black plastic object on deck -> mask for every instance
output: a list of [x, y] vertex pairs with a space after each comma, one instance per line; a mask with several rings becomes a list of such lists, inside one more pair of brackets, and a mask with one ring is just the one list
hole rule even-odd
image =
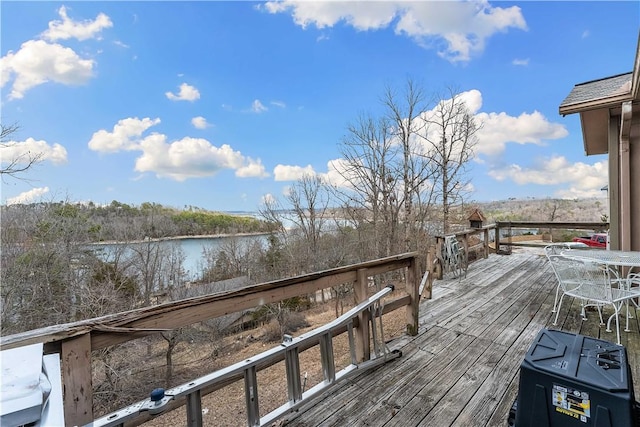
[[519, 389], [517, 404], [511, 410], [515, 412], [515, 427], [636, 427], [636, 405], [631, 374], [625, 348], [610, 342], [567, 332], [543, 329], [538, 334], [528, 351], [521, 365]]

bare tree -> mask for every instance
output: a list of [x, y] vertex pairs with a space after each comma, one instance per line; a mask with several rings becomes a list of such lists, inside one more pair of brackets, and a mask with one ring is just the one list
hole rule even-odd
[[[0, 176], [5, 177], [22, 178], [20, 175], [26, 172], [42, 160], [43, 154], [40, 152], [34, 153], [30, 151], [20, 152], [16, 151], [8, 156], [4, 155], [0, 156], [2, 159], [2, 166], [0, 166]], [[20, 128], [16, 123], [9, 125], [0, 124], [0, 147], [4, 153], [11, 150], [18, 144], [10, 139]]]
[[326, 267], [326, 261], [319, 250], [323, 233], [327, 230], [329, 199], [327, 187], [319, 176], [311, 175], [304, 175], [292, 185], [283, 202], [277, 199], [267, 200], [260, 208], [260, 212], [263, 218], [280, 225], [278, 236], [284, 241], [284, 245], [279, 249], [287, 251], [280, 253], [280, 261], [284, 261], [281, 255], [286, 255], [290, 269], [285, 274], [299, 274], [305, 271], [312, 271]]
[[475, 146], [477, 142], [476, 133], [479, 129], [461, 94], [450, 87], [446, 95], [441, 95], [435, 107], [428, 114], [422, 115], [427, 127], [424, 137], [427, 147], [429, 160], [434, 164], [437, 185], [434, 190], [436, 200], [442, 203], [442, 215], [443, 233], [450, 232], [451, 207], [462, 202], [469, 191], [469, 179], [466, 175], [466, 166], [473, 156]]
[[[373, 257], [386, 256], [393, 251], [399, 227], [399, 215], [402, 197], [398, 192], [399, 179], [396, 168], [398, 154], [397, 147], [393, 143], [391, 131], [391, 122], [385, 117], [377, 119], [369, 115], [361, 115], [356, 122], [348, 126], [348, 132], [340, 146], [341, 153], [344, 160], [337, 171], [344, 182], [334, 188], [334, 193], [343, 205], [343, 210], [359, 232], [370, 235], [372, 250], [368, 255]], [[361, 242], [368, 239], [361, 235]], [[364, 253], [370, 252], [363, 247]]]
[[[402, 190], [404, 234], [404, 248], [407, 252], [415, 248], [416, 238], [418, 231], [416, 218], [421, 216], [422, 212], [415, 212], [415, 207], [422, 209], [428, 209], [431, 200], [430, 196], [425, 199], [419, 196], [430, 186], [426, 185], [433, 177], [434, 173], [432, 169], [431, 159], [426, 155], [420, 136], [425, 130], [426, 124], [422, 118], [427, 107], [425, 96], [422, 87], [411, 79], [408, 79], [403, 91], [399, 94], [389, 87], [385, 91], [383, 102], [387, 110], [387, 114], [393, 126], [394, 141], [400, 148], [402, 159], [399, 170], [401, 174]], [[422, 203], [418, 204], [419, 199]]]
[[321, 178], [315, 175], [302, 175], [304, 176], [293, 184], [286, 197], [288, 203], [291, 207], [292, 213], [290, 220], [294, 224], [295, 230], [301, 234], [302, 240], [305, 250], [303, 263], [308, 265], [307, 269], [314, 270], [324, 267], [324, 260], [320, 258], [319, 248], [321, 236], [325, 230], [327, 218], [327, 210], [329, 201], [328, 196]]
[[33, 206], [15, 205], [2, 207], [2, 235], [0, 280], [2, 284], [1, 293], [2, 331], [11, 333], [100, 315], [132, 307], [135, 295], [133, 282], [125, 273], [121, 265], [101, 260], [97, 254], [87, 246], [90, 239], [91, 224], [82, 205], [64, 202], [34, 204]]
[[[410, 78], [400, 92], [387, 86], [381, 100], [385, 113], [379, 118], [363, 115], [353, 124], [348, 127], [348, 132], [341, 144], [341, 151], [346, 164], [339, 171], [347, 185], [337, 188], [337, 192], [346, 207], [346, 211], [359, 215], [365, 210], [368, 214], [359, 217], [368, 219], [374, 227], [374, 242], [385, 242], [375, 255], [384, 256], [398, 251], [416, 249], [432, 199], [432, 183], [435, 172], [422, 138], [426, 125], [422, 115], [427, 107], [423, 89]], [[378, 231], [375, 226], [382, 227]]]
[[203, 282], [212, 282], [235, 278], [242, 276], [252, 277], [256, 272], [256, 265], [263, 254], [260, 242], [250, 239], [244, 239], [237, 237], [225, 239], [219, 247], [213, 246], [204, 248], [202, 256], [204, 261], [203, 270]]

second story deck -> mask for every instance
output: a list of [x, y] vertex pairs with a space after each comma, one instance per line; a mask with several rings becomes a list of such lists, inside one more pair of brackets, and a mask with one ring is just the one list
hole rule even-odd
[[[541, 249], [517, 248], [508, 256], [493, 255], [470, 265], [466, 278], [435, 281], [432, 300], [422, 300], [420, 306], [419, 333], [416, 337], [404, 336], [390, 343], [390, 348], [403, 351], [401, 357], [342, 385], [285, 418], [282, 425], [295, 426], [505, 426], [509, 410], [517, 396], [520, 364], [535, 337], [542, 328], [558, 329], [615, 342], [615, 332], [606, 332], [605, 327], [600, 327], [597, 312], [588, 313], [588, 321], [581, 320], [579, 303], [568, 298], [563, 305], [557, 327], [552, 325], [552, 312], [557, 282]], [[637, 318], [632, 318], [629, 333], [622, 332], [622, 344], [626, 346], [633, 376], [636, 397], [640, 391], [640, 336]]]

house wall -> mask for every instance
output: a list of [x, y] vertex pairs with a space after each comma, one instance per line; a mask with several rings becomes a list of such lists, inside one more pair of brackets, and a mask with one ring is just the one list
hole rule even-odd
[[[609, 124], [609, 179], [608, 192], [610, 207], [610, 249], [621, 249], [621, 231], [620, 168], [620, 115], [610, 117]], [[629, 177], [630, 181], [630, 205], [631, 215], [630, 222], [631, 250], [640, 251], [640, 111], [634, 111], [631, 128], [629, 149], [630, 165]]]
[[610, 227], [609, 231], [610, 239], [610, 249], [620, 249], [620, 196], [619, 173], [620, 167], [619, 154], [619, 116], [614, 116], [609, 118], [609, 132], [608, 136], [609, 146], [608, 150], [609, 156], [609, 174], [608, 193], [610, 210], [609, 215]]
[[632, 125], [630, 135], [630, 172], [631, 194], [631, 249], [635, 251], [640, 251], [640, 111], [634, 111], [634, 116], [632, 120]]

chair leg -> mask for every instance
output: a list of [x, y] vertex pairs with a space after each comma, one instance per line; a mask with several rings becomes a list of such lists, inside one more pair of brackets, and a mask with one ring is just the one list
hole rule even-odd
[[629, 319], [632, 318], [633, 318], [630, 314], [629, 308], [630, 304], [629, 305], [629, 300], [626, 300], [626, 323], [625, 332], [630, 332], [629, 325]]
[[619, 324], [619, 309], [615, 303], [614, 304], [613, 302], [614, 314], [610, 316], [607, 323], [607, 327], [606, 331], [608, 332], [612, 332], [610, 326], [611, 321], [614, 316], [615, 318], [616, 323], [617, 343], [619, 345], [621, 345], [620, 339]]
[[558, 300], [560, 288], [560, 284], [558, 284], [558, 285], [556, 288], [555, 298], [552, 313], [556, 313], [557, 309]]
[[597, 305], [598, 312], [600, 321], [600, 326], [604, 326], [605, 324], [603, 320], [602, 313], [602, 307], [601, 305]]
[[617, 344], [620, 345], [621, 345], [620, 335], [619, 324], [619, 317], [617, 312], [616, 314], [616, 324], [617, 340]]
[[555, 319], [553, 325], [556, 326], [557, 326], [558, 317], [559, 317], [560, 310], [564, 296], [564, 293], [563, 293], [560, 298], [558, 305], [557, 311], [556, 312]]
[[581, 300], [581, 312], [582, 320], [584, 321], [588, 320], [586, 314], [585, 305], [586, 307], [585, 300]]

